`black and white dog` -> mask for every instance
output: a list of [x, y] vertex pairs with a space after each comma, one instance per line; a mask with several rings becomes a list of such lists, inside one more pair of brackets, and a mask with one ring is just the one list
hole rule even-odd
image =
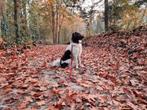
[[80, 67], [78, 66], [82, 66], [81, 62], [82, 46], [82, 39], [85, 37], [80, 34], [81, 33], [76, 32], [72, 34], [71, 42], [70, 43], [67, 47], [63, 56], [62, 57], [57, 59], [58, 60], [52, 61], [54, 62], [50, 65], [55, 66], [56, 66], [64, 68], [69, 66], [71, 62], [72, 59], [73, 61], [73, 62], [77, 69], [78, 68]]

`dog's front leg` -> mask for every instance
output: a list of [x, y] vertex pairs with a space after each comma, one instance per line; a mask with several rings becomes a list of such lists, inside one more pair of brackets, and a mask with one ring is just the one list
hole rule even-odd
[[80, 68], [79, 67], [78, 56], [75, 56], [75, 57], [74, 61], [75, 59], [76, 69]]
[[79, 56], [78, 58], [79, 66], [81, 66], [81, 57]]
[[81, 62], [81, 57], [79, 55], [78, 59], [79, 65], [80, 67], [84, 67]]

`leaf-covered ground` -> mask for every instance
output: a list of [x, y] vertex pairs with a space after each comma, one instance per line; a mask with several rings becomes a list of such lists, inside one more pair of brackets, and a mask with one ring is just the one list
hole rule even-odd
[[18, 49], [11, 48], [6, 51], [0, 51], [0, 110], [146, 110], [147, 108], [147, 38], [146, 34], [142, 28], [141, 31], [137, 32], [140, 35], [135, 35], [135, 33], [123, 33], [123, 35], [120, 33], [116, 33], [106, 34], [91, 38], [86, 41], [83, 50], [82, 60], [84, 67], [77, 70], [73, 69], [71, 79], [69, 74], [70, 70], [69, 68], [64, 69], [60, 68], [53, 68], [48, 65], [53, 60], [62, 55], [66, 45], [54, 45], [46, 46], [42, 45], [28, 49], [23, 50], [23, 52]]

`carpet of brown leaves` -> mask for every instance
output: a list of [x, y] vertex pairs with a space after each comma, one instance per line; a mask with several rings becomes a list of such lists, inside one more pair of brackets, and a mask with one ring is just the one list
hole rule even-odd
[[116, 33], [106, 34], [91, 38], [86, 41], [83, 50], [82, 60], [84, 67], [77, 70], [73, 70], [71, 78], [69, 73], [71, 69], [67, 68], [65, 69], [59, 68], [53, 68], [48, 65], [48, 63], [61, 56], [66, 46], [62, 45], [38, 46], [31, 49], [26, 49], [21, 53], [19, 53], [18, 49], [12, 48], [5, 51], [0, 50], [0, 110], [146, 110], [147, 108], [147, 38], [146, 34], [142, 28], [140, 33], [140, 30], [137, 35], [135, 33], [136, 31], [130, 34], [128, 33]]

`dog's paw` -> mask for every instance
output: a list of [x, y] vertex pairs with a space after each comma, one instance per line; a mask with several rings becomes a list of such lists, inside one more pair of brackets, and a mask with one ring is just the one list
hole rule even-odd
[[76, 68], [75, 71], [78, 73], [80, 70], [80, 68]]
[[53, 63], [48, 63], [48, 66], [53, 66]]
[[81, 65], [79, 66], [83, 68], [85, 66], [83, 64], [79, 64]]
[[76, 69], [79, 69], [79, 66], [76, 66]]

